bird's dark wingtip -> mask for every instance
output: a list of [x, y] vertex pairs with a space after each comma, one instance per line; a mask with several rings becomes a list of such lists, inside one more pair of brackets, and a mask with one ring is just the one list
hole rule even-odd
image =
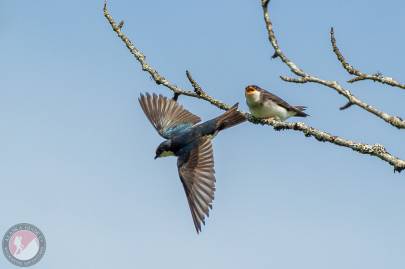
[[238, 108], [239, 104], [239, 102], [235, 103], [231, 108], [231, 109]]
[[303, 111], [305, 110], [308, 108], [305, 106], [294, 106], [296, 112], [296, 116], [300, 117], [304, 117], [311, 116]]

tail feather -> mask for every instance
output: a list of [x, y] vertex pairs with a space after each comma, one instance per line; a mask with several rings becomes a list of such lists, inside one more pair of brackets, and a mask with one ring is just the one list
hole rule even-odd
[[296, 114], [295, 116], [301, 117], [305, 117], [309, 116], [309, 115], [302, 111], [306, 110], [306, 107], [304, 106], [294, 106], [294, 109], [295, 107], [297, 113]]
[[295, 108], [296, 108], [301, 111], [307, 110], [305, 109], [308, 107], [304, 106], [295, 106]]
[[227, 111], [220, 116], [216, 118], [216, 122], [217, 128], [218, 131], [226, 129], [246, 121], [246, 119], [245, 115], [237, 110], [238, 106], [238, 103], [237, 103], [233, 106]]

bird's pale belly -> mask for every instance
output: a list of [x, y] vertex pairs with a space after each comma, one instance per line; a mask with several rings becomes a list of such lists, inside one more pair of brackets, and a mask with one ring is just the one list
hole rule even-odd
[[273, 102], [269, 101], [264, 104], [250, 107], [250, 111], [253, 115], [254, 116], [258, 118], [269, 118], [274, 117], [272, 118], [277, 118], [280, 120], [284, 120], [290, 117], [291, 115], [292, 117], [291, 112], [287, 111], [285, 108], [278, 105]]

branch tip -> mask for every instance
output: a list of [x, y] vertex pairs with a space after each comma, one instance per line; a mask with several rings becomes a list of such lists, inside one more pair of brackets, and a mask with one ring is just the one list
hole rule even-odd
[[187, 69], [186, 71], [186, 75], [191, 84], [194, 89], [194, 91], [197, 95], [201, 96], [206, 95], [206, 94], [199, 84], [194, 80], [191, 74]]
[[[405, 169], [405, 161], [398, 158], [392, 155], [381, 146], [360, 143], [332, 135], [324, 131], [308, 126], [303, 123], [299, 122], [294, 123], [277, 121], [273, 119], [268, 120], [264, 119], [256, 119], [251, 114], [243, 112], [251, 123], [271, 126], [276, 130], [294, 130], [302, 133], [306, 136], [312, 136], [319, 141], [331, 143], [338, 146], [349, 148], [359, 153], [374, 156], [388, 163], [394, 167], [394, 171], [400, 172]], [[107, 5], [107, 0], [104, 3], [104, 15], [112, 29], [126, 46], [130, 52], [140, 64], [143, 70], [150, 74], [151, 78], [157, 83], [166, 87], [173, 92], [173, 99], [177, 100], [180, 95], [184, 95], [204, 100], [217, 107], [224, 110], [228, 110], [231, 106], [206, 94], [198, 84], [192, 77], [190, 72], [186, 71], [187, 77], [194, 88], [194, 92], [182, 89], [171, 82], [161, 75], [146, 62], [144, 54], [130, 41], [117, 25], [112, 16], [108, 14]], [[401, 126], [402, 120], [397, 117], [393, 117], [383, 112], [378, 111], [355, 97], [347, 90], [342, 87], [336, 82], [319, 79], [306, 73], [300, 69], [290, 60], [285, 56], [279, 47], [273, 31], [270, 19], [266, 8], [270, 1], [268, 0], [262, 0], [262, 5], [264, 9], [265, 20], [269, 34], [269, 40], [280, 58], [289, 67], [291, 71], [299, 77], [299, 79], [283, 77], [287, 79], [285, 80], [299, 83], [310, 82], [321, 84], [334, 89], [339, 93], [349, 99], [351, 104], [355, 104], [387, 121], [394, 125]], [[405, 125], [400, 128], [405, 128]], [[390, 120], [386, 119], [388, 116]]]
[[[295, 63], [286, 56], [280, 47], [273, 29], [273, 26], [267, 6], [267, 1], [262, 0], [263, 14], [264, 20], [266, 27], [269, 41], [274, 50], [283, 63], [289, 68], [291, 72], [301, 79], [295, 79], [282, 77], [283, 80], [295, 83], [303, 83], [310, 82], [322, 85], [332, 89], [344, 97], [350, 102], [379, 118], [383, 120], [387, 123], [393, 126], [401, 129], [405, 129], [405, 121], [401, 121], [397, 119], [392, 120], [393, 117], [387, 113], [367, 104], [355, 96], [347, 89], [338, 83], [334, 81], [322, 79], [312, 75], [299, 68]], [[330, 28], [330, 40], [332, 45], [333, 51], [345, 70], [350, 74], [356, 76], [356, 78], [350, 80], [349, 82], [368, 79], [391, 85], [402, 86], [405, 90], [405, 85], [399, 85], [391, 78], [386, 77], [382, 78], [374, 77], [370, 78], [353, 67], [349, 64], [347, 62], [340, 51], [336, 43], [334, 26]]]
[[118, 26], [119, 30], [120, 28], [121, 30], [124, 25], [124, 20], [121, 20], [121, 21]]
[[334, 53], [335, 53], [338, 59], [341, 63], [344, 69], [350, 74], [355, 76], [355, 78], [353, 78], [347, 81], [349, 83], [353, 83], [358, 81], [367, 80], [371, 80], [375, 82], [377, 82], [402, 89], [405, 89], [405, 84], [402, 84], [399, 82], [390, 77], [387, 77], [383, 76], [381, 72], [379, 72], [370, 75], [362, 72], [354, 67], [348, 63], [342, 54], [337, 46], [336, 41], [336, 39], [334, 35], [334, 29], [332, 26], [330, 33], [331, 37], [331, 41]]

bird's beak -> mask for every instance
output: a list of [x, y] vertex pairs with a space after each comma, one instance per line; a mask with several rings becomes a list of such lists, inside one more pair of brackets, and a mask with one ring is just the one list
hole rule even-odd
[[257, 90], [252, 87], [248, 86], [249, 87], [246, 87], [245, 91], [246, 95], [254, 95], [252, 94], [256, 93]]
[[153, 158], [156, 160], [159, 156], [157, 155]]

